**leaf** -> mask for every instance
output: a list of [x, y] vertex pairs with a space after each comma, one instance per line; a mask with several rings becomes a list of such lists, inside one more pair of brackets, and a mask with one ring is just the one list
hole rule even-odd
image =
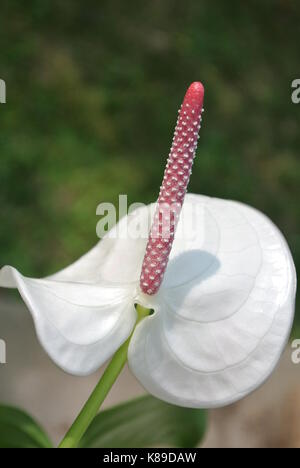
[[0, 405], [0, 448], [51, 448], [52, 444], [49, 438], [43, 430], [33, 419], [33, 418], [21, 410], [10, 406]]
[[178, 447], [195, 447], [201, 440], [204, 434], [206, 425], [206, 414], [203, 410], [184, 408], [171, 405], [155, 398], [151, 396], [144, 396], [103, 411], [96, 417], [84, 436], [80, 444], [81, 447], [126, 448], [150, 447], [153, 446], [165, 447], [169, 446]]

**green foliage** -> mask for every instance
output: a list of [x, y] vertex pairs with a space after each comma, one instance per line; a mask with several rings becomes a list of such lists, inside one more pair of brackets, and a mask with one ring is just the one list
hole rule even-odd
[[194, 447], [199, 444], [205, 432], [206, 424], [206, 415], [205, 411], [178, 407], [166, 403], [151, 396], [145, 396], [101, 412], [94, 420], [90, 427], [83, 438], [80, 445], [82, 447], [126, 448], [151, 447], [159, 446], [188, 447]]
[[156, 199], [176, 117], [176, 112], [187, 86], [191, 81], [200, 79], [206, 86], [205, 111], [200, 143], [190, 186], [191, 191], [219, 197], [235, 199], [251, 204], [269, 215], [286, 235], [298, 268], [300, 264], [300, 239], [299, 230], [300, 208], [299, 120], [300, 106], [291, 103], [291, 83], [299, 71], [299, 41], [300, 7], [296, 1], [253, 0], [250, 4], [236, 0], [228, 2], [166, 0], [162, 2], [114, 1], [3, 0], [1, 4], [0, 27], [1, 49], [1, 77], [7, 84], [7, 104], [0, 106], [0, 205], [1, 219], [0, 242], [0, 264], [15, 264], [24, 274], [38, 276], [50, 273], [74, 260], [96, 242], [96, 206], [103, 201], [117, 202], [118, 193], [127, 193], [130, 201], [150, 202]]
[[52, 445], [47, 435], [35, 421], [26, 413], [16, 408], [0, 405], [0, 448], [51, 448]]
[[[126, 447], [153, 447], [157, 446], [194, 447], [199, 444], [205, 432], [206, 426], [206, 412], [202, 410], [188, 409], [170, 405], [151, 396], [144, 396], [108, 409], [101, 412], [94, 420], [80, 443], [80, 447], [101, 447], [105, 448]], [[35, 421], [27, 414], [19, 409], [8, 406], [0, 405], [0, 448], [51, 448], [52, 444], [47, 435]]]

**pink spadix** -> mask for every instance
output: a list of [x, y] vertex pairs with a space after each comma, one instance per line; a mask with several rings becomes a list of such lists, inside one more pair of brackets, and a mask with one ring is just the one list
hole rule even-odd
[[151, 295], [155, 294], [158, 290], [163, 280], [173, 242], [176, 229], [180, 213], [184, 200], [192, 169], [193, 161], [195, 156], [203, 106], [204, 87], [200, 82], [195, 82], [190, 85], [187, 91], [180, 109], [175, 131], [172, 145], [167, 162], [152, 225], [151, 228], [141, 271], [140, 284], [141, 290], [145, 293]]

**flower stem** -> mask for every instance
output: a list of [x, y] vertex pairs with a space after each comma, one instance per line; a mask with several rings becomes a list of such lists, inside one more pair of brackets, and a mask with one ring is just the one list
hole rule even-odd
[[[105, 370], [98, 383], [70, 428], [59, 445], [59, 448], [76, 448], [79, 442], [93, 420], [114, 383], [121, 372], [127, 360], [127, 354], [130, 341], [132, 334], [121, 346], [114, 355]], [[144, 318], [149, 315], [150, 310], [138, 305], [136, 307], [138, 318], [135, 326]]]

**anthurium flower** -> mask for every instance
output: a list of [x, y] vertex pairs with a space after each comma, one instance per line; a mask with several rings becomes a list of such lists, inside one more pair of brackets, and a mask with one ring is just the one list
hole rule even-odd
[[[196, 147], [201, 118], [204, 91], [201, 83], [193, 83], [188, 90], [181, 107], [158, 201], [155, 205], [138, 209], [123, 219], [89, 252], [69, 267], [50, 277], [39, 279], [25, 277], [13, 267], [6, 266], [0, 272], [0, 286], [18, 288], [32, 315], [40, 342], [54, 361], [67, 372], [83, 375], [93, 372], [109, 358], [131, 334], [136, 322], [135, 303], [154, 310], [153, 314], [143, 319], [135, 329], [129, 345], [128, 360], [132, 372], [146, 389], [157, 397], [177, 405], [193, 407], [214, 407], [229, 404], [241, 398], [259, 386], [272, 372], [286, 344], [293, 320], [296, 279], [293, 262], [287, 243], [278, 229], [265, 215], [242, 203], [186, 193]], [[149, 237], [134, 238], [119, 234], [138, 221], [146, 224], [150, 216], [152, 222]]]

